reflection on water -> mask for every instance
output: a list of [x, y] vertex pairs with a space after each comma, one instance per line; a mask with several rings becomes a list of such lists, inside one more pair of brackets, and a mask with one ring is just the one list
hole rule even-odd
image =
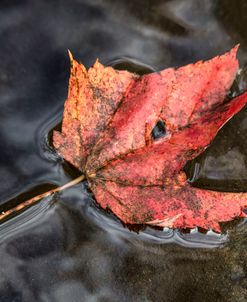
[[127, 70], [131, 72], [141, 75], [149, 73], [157, 71], [152, 67], [142, 62], [140, 62], [136, 59], [135, 59], [128, 57], [124, 57], [120, 58], [117, 58], [110, 61], [105, 64], [114, 67], [115, 69], [122, 70]]
[[[61, 121], [64, 100], [66, 96], [69, 67], [67, 49], [71, 50], [75, 58], [89, 67], [97, 57], [104, 63], [122, 69], [126, 68], [142, 74], [170, 66], [178, 66], [222, 53], [241, 40], [242, 44], [239, 56], [243, 67], [247, 63], [246, 32], [242, 30], [235, 34], [235, 26], [241, 25], [246, 29], [246, 18], [238, 13], [244, 2], [238, 1], [233, 6], [222, 1], [177, 0], [173, 1], [89, 1], [85, 0], [59, 1], [13, 1], [0, 1], [0, 37], [3, 42], [0, 47], [0, 108], [1, 112], [0, 143], [1, 206], [3, 210], [6, 206], [5, 202], [20, 195], [44, 184], [48, 186], [60, 185], [70, 180], [76, 173], [54, 153], [49, 144], [49, 131]], [[137, 233], [126, 228], [112, 215], [104, 212], [98, 207], [84, 182], [64, 192], [48, 198], [0, 225], [0, 301], [60, 301], [244, 301], [247, 295], [246, 272], [247, 257], [246, 248], [246, 222], [242, 219], [223, 225], [222, 235], [211, 232], [204, 234], [194, 229], [191, 233], [169, 230], [160, 231], [148, 228]], [[235, 191], [246, 190], [246, 143], [247, 111], [243, 110], [223, 127], [210, 148], [202, 155], [187, 165], [186, 171], [194, 186], [209, 187], [213, 189]], [[231, 93], [239, 93], [246, 86], [245, 73], [241, 73]]]

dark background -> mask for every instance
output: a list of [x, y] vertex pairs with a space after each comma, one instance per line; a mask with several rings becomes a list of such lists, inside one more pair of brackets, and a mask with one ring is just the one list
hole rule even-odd
[[[53, 0], [0, 0], [0, 203], [3, 210], [29, 196], [55, 185], [60, 185], [71, 179], [75, 174], [53, 151], [49, 143], [49, 133], [61, 120], [64, 101], [66, 97], [69, 69], [68, 48], [75, 57], [89, 68], [98, 57], [103, 64], [114, 64], [121, 62], [126, 68], [158, 70], [173, 66], [179, 66], [202, 59], [206, 59], [229, 50], [235, 44], [242, 43], [238, 55], [242, 69], [247, 63], [247, 1], [186, 0], [162, 1], [136, 0], [132, 1], [88, 0], [57, 1]], [[223, 225], [224, 234], [184, 234], [178, 231], [161, 232], [148, 229], [138, 234], [127, 230], [117, 219], [99, 209], [84, 183], [63, 193], [38, 204], [0, 226], [0, 302], [41, 301], [61, 302], [70, 301], [232, 301], [247, 301], [247, 280], [246, 227], [244, 219]], [[246, 146], [247, 113], [245, 108], [223, 128], [207, 151], [187, 167], [188, 176], [193, 179], [195, 185], [228, 191], [247, 191]], [[232, 94], [237, 93], [246, 87], [246, 76], [243, 72], [233, 87]]]

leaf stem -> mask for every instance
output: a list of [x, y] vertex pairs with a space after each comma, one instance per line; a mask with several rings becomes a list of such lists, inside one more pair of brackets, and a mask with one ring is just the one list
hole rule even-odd
[[55, 193], [66, 189], [75, 185], [79, 183], [85, 179], [85, 177], [84, 175], [80, 175], [80, 176], [73, 180], [69, 182], [62, 186], [50, 190], [46, 192], [33, 197], [30, 199], [23, 202], [22, 202], [13, 208], [6, 211], [4, 211], [1, 213], [0, 214], [0, 221], [15, 213], [19, 212], [21, 210], [25, 209], [25, 208], [30, 206], [36, 202], [41, 199], [49, 196]]

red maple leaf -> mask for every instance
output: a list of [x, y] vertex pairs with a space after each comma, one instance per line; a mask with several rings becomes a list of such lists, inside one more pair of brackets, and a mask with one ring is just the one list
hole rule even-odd
[[225, 101], [225, 97], [235, 77], [238, 67], [238, 62], [236, 58], [237, 46], [229, 52], [205, 62], [200, 61], [177, 69], [169, 68], [162, 71], [141, 76], [125, 71], [120, 71], [104, 66], [97, 61], [88, 71], [71, 57], [71, 73], [68, 96], [65, 105], [62, 128], [62, 132], [54, 132], [53, 142], [56, 149], [61, 156], [85, 174], [98, 203], [105, 209], [109, 209], [125, 223], [132, 224], [144, 224], [183, 228], [191, 228], [198, 226], [208, 229], [212, 228], [219, 231], [219, 222], [228, 221], [242, 214], [242, 210], [247, 204], [247, 193], [224, 193], [194, 188], [187, 182], [183, 168], [187, 162], [203, 152], [215, 136], [220, 127], [242, 108], [247, 101], [247, 94], [243, 94], [234, 99]]

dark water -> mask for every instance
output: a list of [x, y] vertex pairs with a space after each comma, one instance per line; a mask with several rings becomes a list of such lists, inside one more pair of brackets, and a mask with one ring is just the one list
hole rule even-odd
[[[179, 66], [201, 59], [209, 58], [225, 51], [240, 42], [239, 58], [243, 69], [247, 63], [247, 1], [188, 0], [162, 1], [135, 0], [130, 1], [84, 0], [56, 1], [0, 0], [0, 144], [1, 210], [6, 209], [8, 199], [14, 205], [24, 198], [69, 181], [76, 174], [52, 150], [48, 143], [48, 133], [61, 119], [69, 74], [69, 64], [67, 49], [71, 49], [73, 56], [89, 67], [97, 57], [104, 63], [114, 65], [121, 69], [127, 67], [142, 74], [150, 70], [158, 70], [171, 66]], [[149, 228], [138, 234], [123, 227], [119, 221], [96, 206], [85, 182], [77, 186], [36, 205], [0, 226], [0, 302], [11, 302], [124, 301], [247, 301], [247, 232], [245, 220], [239, 220], [224, 225], [222, 236], [212, 233], [202, 234], [195, 231], [185, 234], [173, 230], [156, 231]], [[247, 113], [245, 108], [222, 129], [208, 150], [185, 169], [195, 185], [229, 191], [247, 190]], [[246, 87], [247, 77], [244, 70], [233, 89], [233, 94]]]

